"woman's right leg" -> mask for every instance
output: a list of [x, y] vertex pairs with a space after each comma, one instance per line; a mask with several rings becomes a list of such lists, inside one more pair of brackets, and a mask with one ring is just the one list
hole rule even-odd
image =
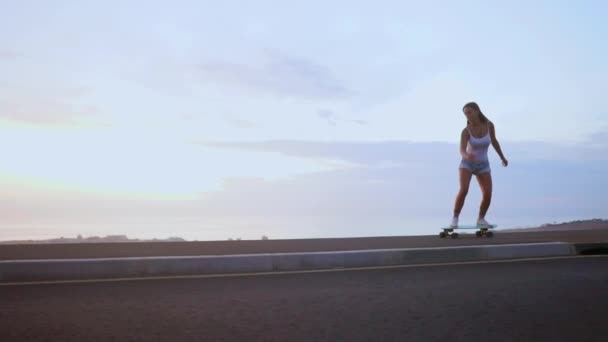
[[470, 183], [472, 176], [472, 172], [465, 168], [459, 168], [459, 172], [460, 188], [458, 193], [456, 197], [453, 214], [455, 218], [458, 218], [461, 211], [464, 205], [465, 199], [468, 193]]

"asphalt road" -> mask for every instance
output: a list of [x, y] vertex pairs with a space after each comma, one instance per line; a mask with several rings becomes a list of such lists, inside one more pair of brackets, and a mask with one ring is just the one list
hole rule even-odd
[[497, 231], [495, 238], [476, 238], [473, 230], [468, 230], [458, 239], [440, 239], [437, 235], [425, 236], [364, 237], [358, 238], [303, 239], [283, 240], [266, 240], [179, 242], [144, 242], [122, 243], [100, 243], [25, 245], [0, 245], [0, 260], [31, 259], [97, 258], [106, 257], [180, 256], [193, 255], [216, 255], [262, 253], [282, 253], [373, 249], [397, 248], [435, 247], [458, 246], [488, 244], [505, 244], [561, 241], [575, 243], [608, 242], [608, 229], [555, 231], [541, 232], [522, 232], [510, 233]]
[[14, 341], [457, 341], [605, 341], [608, 334], [608, 256], [565, 259], [331, 272], [214, 278], [157, 280], [43, 285], [0, 286], [0, 341]]

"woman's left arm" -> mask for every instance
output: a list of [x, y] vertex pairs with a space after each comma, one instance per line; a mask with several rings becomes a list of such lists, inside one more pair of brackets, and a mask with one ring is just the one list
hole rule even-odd
[[499, 143], [496, 137], [495, 129], [494, 125], [491, 121], [489, 125], [489, 126], [492, 145], [501, 159], [503, 164], [506, 167], [508, 165], [508, 161], [505, 157], [502, 151]]

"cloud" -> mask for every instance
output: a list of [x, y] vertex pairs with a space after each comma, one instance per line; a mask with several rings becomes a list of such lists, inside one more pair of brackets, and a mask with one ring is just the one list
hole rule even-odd
[[0, 60], [14, 60], [20, 57], [21, 55], [18, 53], [11, 50], [1, 49], [0, 50]]
[[330, 119], [334, 115], [331, 111], [325, 110], [319, 110], [318, 112], [318, 116], [323, 119]]
[[601, 147], [608, 148], [608, 130], [603, 130], [605, 131], [600, 131], [593, 134], [589, 137], [589, 141], [590, 145], [597, 147]]
[[12, 121], [43, 125], [52, 125], [75, 124], [82, 123], [82, 119], [89, 119], [98, 112], [95, 106], [79, 103], [79, 100], [86, 94], [87, 90], [83, 87], [44, 89], [35, 89], [28, 87], [21, 87], [4, 84], [0, 86], [0, 118]]
[[252, 121], [244, 119], [241, 118], [233, 115], [226, 114], [224, 117], [226, 121], [232, 125], [233, 126], [239, 128], [251, 128], [256, 127], [256, 123]]
[[367, 125], [368, 123], [368, 121], [364, 120], [356, 119], [354, 120], [350, 120], [348, 121], [359, 125]]
[[[396, 163], [427, 162], [437, 162], [443, 160], [453, 160], [458, 158], [458, 145], [453, 143], [439, 142], [414, 142], [395, 140], [391, 141], [357, 142], [330, 142], [314, 141], [275, 140], [271, 141], [247, 142], [197, 142], [203, 145], [222, 148], [277, 152], [291, 156], [307, 158], [336, 159], [368, 165], [387, 162]], [[524, 141], [516, 142], [502, 141], [501, 146], [507, 158], [519, 161], [608, 161], [608, 134], [604, 132], [599, 132], [591, 136], [591, 143], [553, 143], [537, 141]], [[489, 153], [492, 157], [497, 158], [492, 148]], [[333, 118], [331, 113], [323, 115]]]
[[[380, 142], [375, 143], [357, 142], [346, 143], [287, 141], [231, 144], [227, 142], [213, 145], [222, 148], [240, 148], [269, 151], [306, 158], [349, 161], [355, 166], [344, 169], [306, 175], [291, 179], [274, 182], [258, 180], [234, 181], [210, 199], [216, 211], [221, 212], [221, 208], [230, 202], [230, 212], [244, 217], [280, 213], [302, 221], [309, 217], [331, 217], [335, 220], [341, 217], [344, 224], [356, 222], [358, 217], [394, 220], [421, 217], [449, 217], [454, 195], [458, 188], [457, 170], [459, 159], [456, 144], [442, 143]], [[495, 182], [495, 194], [492, 216], [516, 224], [524, 224], [533, 220], [544, 221], [566, 217], [608, 217], [608, 180], [605, 176], [608, 170], [608, 148], [598, 151], [603, 158], [569, 158], [585, 156], [585, 146], [574, 146], [560, 159], [557, 153], [538, 158], [529, 155], [522, 158], [514, 151], [535, 148], [534, 144], [503, 144], [511, 151], [509, 168], [502, 167], [492, 151], [491, 160]], [[479, 192], [472, 190], [467, 200], [467, 216], [474, 216], [479, 198]], [[560, 146], [544, 146], [547, 150], [555, 149], [561, 152]], [[256, 198], [255, 204], [250, 202], [249, 198]], [[473, 181], [472, 189], [477, 187]]]
[[326, 110], [319, 110], [317, 114], [319, 118], [325, 121], [330, 125], [335, 126], [336, 124], [336, 120], [334, 115], [333, 112]]
[[355, 92], [342, 81], [337, 78], [328, 67], [308, 59], [268, 51], [261, 56], [249, 55], [243, 60], [209, 59], [201, 59], [185, 62], [169, 57], [163, 57], [143, 62], [137, 67], [120, 72], [125, 77], [143, 86], [168, 95], [179, 97], [189, 96], [196, 97], [202, 89], [207, 92], [214, 87], [220, 90], [222, 94], [229, 94], [233, 97], [257, 95], [269, 95], [281, 97], [312, 99], [317, 100], [340, 100], [352, 98]]
[[[458, 187], [457, 162], [447, 160], [441, 161], [365, 165], [339, 170], [304, 175], [288, 179], [273, 181], [258, 179], [235, 179], [225, 182], [223, 191], [208, 195], [201, 203], [202, 214], [211, 216], [236, 217], [252, 223], [267, 218], [272, 218], [293, 229], [296, 221], [303, 226], [334, 227], [364, 235], [390, 228], [386, 222], [404, 222], [403, 232], [421, 231], [404, 223], [411, 219], [428, 220], [421, 228], [429, 228], [437, 218], [448, 220], [452, 209], [453, 200]], [[495, 186], [495, 196], [490, 215], [505, 224], [519, 225], [536, 220], [540, 223], [564, 217], [608, 217], [608, 200], [605, 195], [608, 190], [608, 179], [604, 176], [608, 169], [608, 162], [583, 161], [575, 162], [525, 161], [506, 169], [493, 162]], [[465, 219], [475, 217], [480, 197], [475, 181], [473, 181], [464, 214]]]
[[416, 143], [404, 141], [356, 142], [332, 142], [310, 141], [276, 140], [272, 141], [250, 142], [201, 142], [200, 144], [211, 147], [276, 152], [290, 156], [305, 158], [336, 160], [341, 160], [346, 162], [369, 166], [382, 165], [387, 163], [396, 164], [407, 164], [437, 160], [453, 160], [458, 157], [457, 146], [453, 144], [439, 142], [435, 143]]
[[360, 125], [364, 125], [368, 124], [368, 122], [364, 120], [343, 119], [338, 116], [333, 112], [328, 110], [322, 109], [317, 112], [317, 116], [322, 120], [327, 122], [328, 124], [332, 126], [336, 126], [339, 122], [346, 123], [352, 123]]
[[22, 122], [45, 125], [72, 124], [78, 123], [81, 118], [85, 116], [89, 117], [96, 112], [95, 107], [85, 106], [83, 107], [73, 106], [65, 102], [49, 99], [40, 98], [31, 102], [11, 101], [0, 100], [0, 117], [8, 120]]
[[351, 97], [354, 93], [333, 76], [330, 70], [326, 67], [313, 61], [302, 58], [277, 54], [273, 54], [256, 64], [237, 63], [224, 61], [212, 61], [199, 64], [197, 69], [200, 74], [200, 81], [239, 87], [247, 90], [251, 90], [283, 96], [327, 99], [344, 98]]

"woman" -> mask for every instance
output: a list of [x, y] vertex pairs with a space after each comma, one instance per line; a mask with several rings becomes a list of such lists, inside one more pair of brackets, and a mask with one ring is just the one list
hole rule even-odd
[[478, 227], [487, 227], [492, 225], [486, 221], [485, 216], [490, 205], [492, 193], [492, 184], [491, 171], [487, 154], [488, 148], [491, 143], [501, 159], [503, 166], [507, 166], [508, 162], [503, 154], [496, 136], [494, 124], [487, 119], [475, 102], [469, 102], [463, 108], [463, 112], [467, 119], [467, 127], [461, 132], [460, 152], [462, 159], [459, 167], [460, 189], [457, 195], [454, 207], [453, 218], [450, 227], [454, 228], [458, 226], [459, 215], [462, 209], [468, 191], [471, 178], [474, 173], [479, 183], [482, 193], [482, 197], [477, 224]]

